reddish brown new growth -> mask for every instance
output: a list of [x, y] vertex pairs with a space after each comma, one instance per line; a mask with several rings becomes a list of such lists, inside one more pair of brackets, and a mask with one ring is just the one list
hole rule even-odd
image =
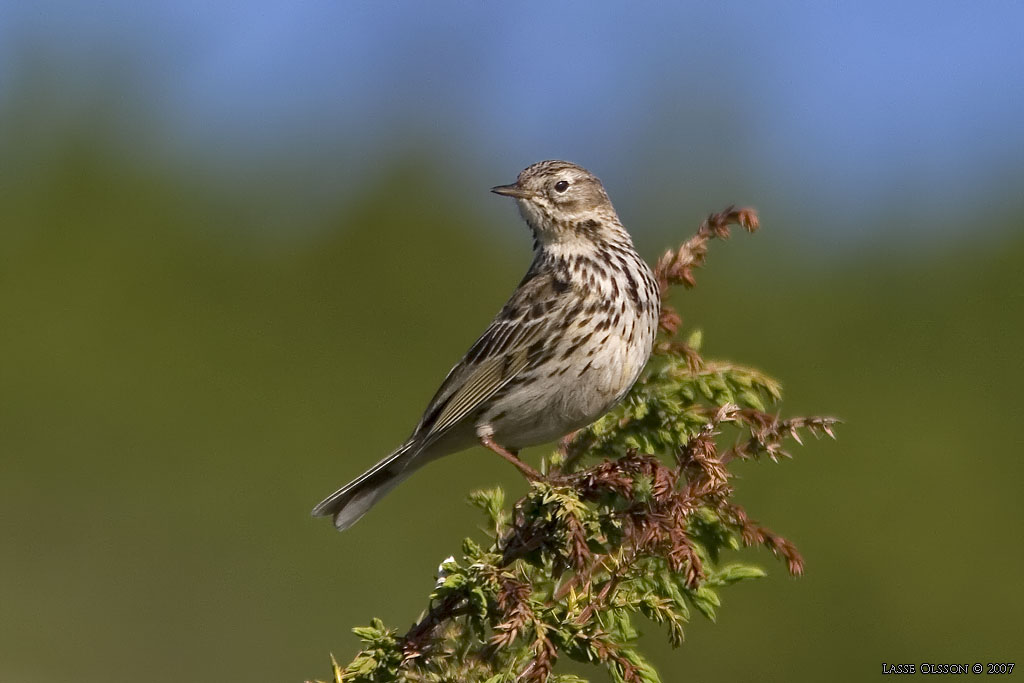
[[792, 456], [783, 448], [783, 441], [787, 436], [802, 445], [802, 438], [798, 430], [805, 429], [817, 437], [825, 435], [835, 439], [833, 427], [841, 421], [832, 417], [798, 417], [782, 420], [777, 416], [751, 409], [739, 411], [738, 419], [750, 429], [751, 437], [746, 441], [737, 444], [722, 456], [722, 462], [726, 463], [734, 459], [749, 459], [765, 455], [774, 461]]
[[636, 450], [631, 450], [624, 456], [616, 460], [606, 460], [595, 466], [573, 474], [565, 478], [565, 483], [571, 486], [584, 499], [595, 499], [606, 493], [616, 493], [627, 499], [633, 498], [635, 484], [641, 476], [651, 482], [652, 496], [655, 500], [663, 500], [675, 487], [677, 475], [654, 456], [637, 454]]
[[675, 309], [663, 301], [659, 317], [659, 329], [670, 336], [675, 335], [682, 324], [682, 318]]
[[585, 569], [592, 555], [588, 546], [587, 534], [578, 518], [573, 515], [569, 515], [565, 520], [566, 526], [569, 533], [569, 546], [567, 549], [567, 555], [570, 567], [576, 571], [581, 571]]
[[768, 529], [749, 519], [745, 510], [737, 504], [726, 504], [721, 507], [719, 511], [730, 523], [739, 528], [745, 545], [749, 546], [761, 544], [786, 561], [788, 570], [792, 576], [802, 575], [804, 568], [804, 560], [796, 548], [791, 542]]
[[462, 613], [462, 600], [456, 596], [449, 596], [448, 598], [433, 606], [405, 635], [402, 640], [403, 660], [407, 661], [421, 657], [427, 650], [435, 630], [450, 620]]
[[[697, 503], [689, 488], [677, 488], [681, 471], [670, 469], [654, 456], [631, 453], [614, 461], [606, 461], [590, 469], [572, 475], [567, 481], [583, 500], [595, 500], [607, 493], [614, 493], [634, 502], [623, 513], [626, 556], [633, 558], [646, 555], [659, 555], [667, 558], [670, 566], [674, 571], [686, 571], [688, 585], [695, 588], [703, 576], [703, 569], [699, 558], [686, 531], [688, 517]], [[648, 501], [636, 501], [636, 483], [642, 480], [649, 484], [651, 495]]]
[[622, 680], [632, 683], [642, 683], [644, 679], [640, 672], [632, 662], [622, 654], [618, 646], [608, 638], [606, 634], [600, 631], [588, 638], [592, 649], [600, 662], [606, 664], [611, 661], [616, 665], [620, 672]]
[[531, 622], [536, 620], [528, 601], [531, 594], [531, 586], [504, 575], [500, 580], [500, 589], [498, 593], [498, 606], [508, 618], [495, 627], [495, 633], [491, 639], [491, 644], [497, 647], [510, 645], [518, 636], [521, 630]]
[[498, 607], [505, 619], [494, 628], [494, 634], [490, 640], [490, 651], [512, 645], [518, 637], [530, 628], [534, 629], [534, 637], [532, 642], [533, 658], [531, 665], [524, 671], [520, 680], [539, 683], [547, 680], [557, 658], [557, 648], [547, 635], [545, 625], [537, 617], [530, 605], [531, 588], [529, 584], [521, 582], [509, 575], [505, 574], [497, 578], [500, 586], [497, 595]]
[[702, 266], [705, 261], [709, 242], [712, 238], [727, 239], [730, 235], [730, 225], [740, 225], [749, 232], [755, 232], [759, 227], [759, 220], [755, 209], [730, 207], [723, 211], [711, 214], [700, 226], [696, 234], [674, 251], [667, 251], [658, 261], [655, 268], [655, 274], [663, 294], [674, 284], [682, 284], [688, 288], [694, 287], [696, 283], [692, 269]]
[[527, 683], [545, 683], [550, 675], [557, 658], [557, 649], [555, 645], [545, 634], [542, 626], [538, 623], [539, 632], [532, 646], [533, 654], [533, 659], [531, 663], [521, 675], [519, 679]]
[[[704, 368], [704, 361], [698, 351], [685, 343], [677, 341], [661, 341], [656, 343], [652, 353], [662, 355], [680, 355], [684, 357], [689, 371], [695, 373]], [[675, 311], [671, 312], [675, 315]]]
[[710, 240], [714, 238], [729, 239], [731, 225], [739, 225], [751, 233], [759, 229], [759, 221], [756, 211], [750, 207], [740, 208], [730, 207], [723, 211], [711, 214], [700, 226], [696, 234], [684, 243], [676, 251], [669, 250], [659, 259], [654, 270], [661, 292], [663, 305], [659, 324], [661, 329], [669, 335], [674, 335], [681, 324], [681, 318], [675, 310], [666, 304], [666, 297], [671, 285], [681, 284], [690, 289], [697, 284], [692, 270], [704, 264]]
[[680, 471], [686, 473], [692, 496], [699, 498], [725, 499], [732, 491], [728, 487], [729, 473], [722, 459], [718, 458], [715, 438], [718, 434], [718, 426], [726, 422], [734, 422], [739, 411], [735, 406], [727, 404], [716, 411], [707, 425], [676, 454]]

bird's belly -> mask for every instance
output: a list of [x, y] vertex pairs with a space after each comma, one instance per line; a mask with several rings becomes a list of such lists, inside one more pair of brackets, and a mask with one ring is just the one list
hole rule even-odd
[[599, 345], [595, 345], [588, 353], [575, 353], [562, 360], [563, 351], [559, 348], [549, 361], [527, 371], [505, 392], [481, 418], [492, 429], [496, 442], [513, 449], [549, 442], [593, 422], [617, 403], [635, 382], [650, 352], [650, 343], [646, 338], [638, 344], [619, 335], [611, 335]]

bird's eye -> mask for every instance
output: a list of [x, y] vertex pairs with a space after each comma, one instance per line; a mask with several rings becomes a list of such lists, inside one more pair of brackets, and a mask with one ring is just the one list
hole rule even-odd
[[563, 180], [558, 182], [553, 186], [555, 190], [560, 193], [564, 192], [568, 189], [569, 185], [568, 181]]

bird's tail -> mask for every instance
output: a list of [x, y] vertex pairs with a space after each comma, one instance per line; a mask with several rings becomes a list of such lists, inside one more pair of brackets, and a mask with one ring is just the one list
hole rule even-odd
[[354, 524], [381, 498], [415, 471], [418, 467], [416, 456], [420, 454], [421, 445], [410, 440], [361, 475], [332, 494], [313, 508], [312, 515], [316, 517], [332, 515], [336, 528], [341, 532]]

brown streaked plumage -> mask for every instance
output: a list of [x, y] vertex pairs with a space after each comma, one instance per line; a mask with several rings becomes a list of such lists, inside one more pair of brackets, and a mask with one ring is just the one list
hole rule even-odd
[[656, 331], [660, 305], [658, 286], [649, 267], [636, 252], [600, 181], [585, 169], [565, 161], [543, 161], [525, 169], [514, 184], [492, 188], [495, 193], [513, 197], [534, 235], [534, 259], [524, 278], [489, 327], [448, 374], [410, 438], [393, 453], [313, 508], [314, 516], [332, 515], [339, 531], [352, 525], [381, 497], [426, 462], [480, 443], [513, 463], [529, 478], [539, 475], [515, 456], [520, 448], [554, 440], [597, 419], [626, 395], [648, 360]]

